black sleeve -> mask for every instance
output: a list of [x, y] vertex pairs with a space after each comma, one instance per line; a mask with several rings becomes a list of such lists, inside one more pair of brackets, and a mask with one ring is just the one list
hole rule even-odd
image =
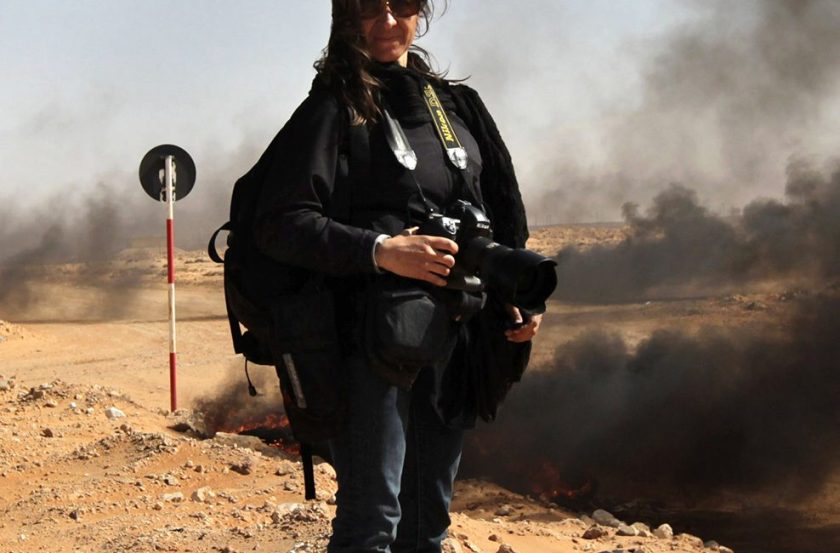
[[492, 117], [477, 92], [466, 85], [458, 85], [450, 87], [459, 113], [478, 143], [481, 153], [483, 165], [480, 181], [482, 196], [493, 226], [495, 240], [505, 246], [520, 248], [524, 247], [529, 235], [524, 205], [510, 154]]
[[257, 247], [265, 254], [279, 261], [330, 275], [339, 276], [375, 271], [372, 254], [375, 241], [380, 233], [336, 222], [328, 216], [329, 204], [337, 179], [339, 147], [345, 118], [336, 100], [328, 94], [313, 91], [293, 115], [282, 132], [286, 134], [274, 152], [268, 152], [261, 162], [265, 164], [264, 179], [253, 230]]

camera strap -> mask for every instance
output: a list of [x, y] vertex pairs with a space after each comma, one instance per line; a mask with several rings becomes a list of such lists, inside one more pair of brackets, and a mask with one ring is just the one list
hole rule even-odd
[[470, 195], [473, 202], [477, 205], [482, 205], [481, 196], [474, 188], [472, 174], [469, 168], [469, 155], [461, 143], [437, 93], [430, 83], [424, 82], [423, 97], [442, 145], [450, 162], [459, 172], [464, 192]]
[[[466, 193], [477, 206], [482, 204], [480, 194], [475, 191], [472, 177], [469, 167], [469, 155], [459, 140], [455, 131], [437, 93], [429, 82], [424, 82], [423, 97], [435, 128], [448, 160], [458, 172], [461, 178], [462, 193]], [[427, 200], [415, 175], [418, 159], [405, 134], [400, 123], [392, 114], [388, 106], [383, 104], [383, 121], [384, 133], [390, 148], [398, 162], [409, 171], [412, 176], [420, 198], [429, 214], [438, 211], [431, 202]]]
[[412, 178], [420, 198], [425, 207], [427, 215], [439, 211], [425, 196], [415, 174], [418, 159], [416, 154], [410, 144], [399, 121], [392, 115], [388, 106], [383, 103], [382, 109], [383, 119], [383, 129], [389, 146], [400, 164], [407, 169]]
[[424, 86], [423, 97], [431, 116], [439, 137], [449, 160], [459, 171], [465, 171], [468, 166], [468, 155], [466, 150], [461, 144], [433, 86], [427, 81]]

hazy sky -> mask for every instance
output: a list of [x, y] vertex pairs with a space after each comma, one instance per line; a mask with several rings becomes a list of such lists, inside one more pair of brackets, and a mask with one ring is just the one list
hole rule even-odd
[[[143, 154], [152, 146], [170, 141], [188, 149], [198, 164], [199, 180], [193, 193], [199, 197], [202, 187], [244, 172], [307, 92], [313, 73], [311, 66], [325, 44], [329, 29], [328, 0], [134, 0], [0, 0], [0, 164], [0, 200], [22, 206], [40, 204], [57, 191], [89, 192], [98, 181], [132, 194], [141, 193], [135, 170]], [[743, 0], [700, 2], [696, 0], [451, 0], [448, 12], [421, 42], [454, 77], [471, 76], [469, 83], [481, 92], [510, 145], [527, 200], [533, 203], [556, 189], [585, 207], [579, 217], [617, 219], [622, 201], [645, 201], [645, 191], [665, 184], [671, 173], [680, 180], [698, 175], [698, 188], [708, 176], [710, 193], [720, 193], [722, 181], [739, 174], [735, 170], [697, 171], [707, 157], [651, 165], [644, 182], [621, 185], [641, 170], [633, 165], [659, 146], [649, 144], [656, 128], [637, 134], [633, 129], [649, 120], [651, 80], [683, 35], [709, 36], [726, 44], [740, 32], [747, 36], [767, 5], [787, 6], [784, 0]], [[730, 198], [734, 203], [760, 194], [781, 194], [785, 159], [744, 175], [744, 193]], [[668, 128], [698, 125], [698, 120], [674, 117], [673, 106], [668, 119], [656, 121]], [[825, 102], [819, 113], [809, 115], [811, 122], [824, 120], [827, 113], [840, 113], [836, 103]], [[644, 141], [635, 151], [618, 153], [616, 144]], [[737, 6], [723, 19], [728, 29], [720, 29], [721, 6]], [[558, 204], [557, 219], [576, 218]], [[836, 79], [823, 87], [822, 94], [837, 90]], [[802, 143], [785, 139], [791, 155]], [[680, 149], [666, 149], [672, 161], [681, 157]], [[817, 155], [836, 146], [832, 140]], [[829, 0], [828, 15], [837, 15]]]

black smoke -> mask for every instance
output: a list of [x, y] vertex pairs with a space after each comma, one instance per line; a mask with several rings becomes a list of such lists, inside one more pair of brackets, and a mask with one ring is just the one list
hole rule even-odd
[[560, 347], [549, 371], [534, 371], [513, 389], [495, 424], [482, 427], [469, 438], [475, 446], [465, 448], [464, 473], [493, 479], [527, 492], [541, 465], [547, 461], [567, 475], [592, 474], [606, 493], [627, 497], [673, 497], [676, 493], [707, 497], [723, 490], [754, 493], [773, 491], [779, 501], [796, 500], [820, 489], [840, 463], [840, 441], [836, 438], [840, 417], [840, 349], [838, 317], [840, 298], [835, 294], [810, 297], [778, 328], [707, 328], [695, 334], [660, 329], [633, 349], [619, 335], [593, 332]]
[[759, 495], [771, 492], [777, 502], [794, 502], [819, 490], [840, 466], [840, 440], [836, 439], [840, 413], [840, 280], [840, 170], [827, 177], [803, 163], [791, 163], [785, 201], [763, 200], [750, 203], [740, 216], [719, 217], [703, 207], [694, 191], [675, 185], [658, 195], [644, 216], [635, 205], [624, 208], [630, 235], [618, 245], [560, 252], [558, 297], [562, 301], [601, 305], [616, 302], [641, 302], [675, 289], [691, 289], [715, 304], [723, 290], [746, 292], [768, 282], [799, 282], [803, 290], [794, 298], [779, 299], [771, 312], [746, 323], [730, 324], [726, 319], [695, 329], [673, 327], [656, 330], [635, 346], [619, 334], [592, 330], [558, 347], [551, 362], [530, 372], [511, 392], [495, 424], [479, 428], [471, 437], [464, 459], [465, 474], [496, 480], [520, 491], [532, 491], [539, 470], [549, 465], [574, 480], [590, 474], [606, 493], [624, 497], [714, 497], [723, 491]]
[[676, 184], [656, 196], [646, 214], [642, 215], [635, 204], [624, 204], [625, 221], [629, 228], [629, 238], [615, 246], [597, 246], [584, 252], [570, 247], [559, 252], [557, 299], [572, 302], [630, 302], [739, 286], [768, 279], [833, 278], [840, 273], [840, 169], [827, 178], [800, 161], [789, 165], [785, 201], [759, 200], [747, 205], [740, 216], [720, 216], [701, 205], [695, 191]]
[[[0, 209], [0, 319], [28, 318], [27, 313], [34, 308], [61, 304], [64, 298], [52, 296], [58, 288], [49, 288], [45, 283], [65, 284], [95, 290], [101, 299], [81, 313], [74, 309], [72, 318], [114, 319], [128, 316], [139, 288], [152, 282], [165, 260], [166, 243], [165, 224], [167, 213], [165, 204], [153, 200], [142, 191], [134, 166], [105, 172], [90, 183], [70, 183], [42, 205], [22, 208], [20, 202], [5, 201]], [[258, 158], [261, 147], [247, 141], [232, 151], [212, 149], [202, 154], [211, 161], [198, 167], [198, 180], [190, 195], [176, 203], [175, 235], [177, 248], [187, 250], [204, 249], [213, 231], [228, 219], [232, 185]], [[113, 263], [125, 259], [147, 262], [138, 265]], [[138, 164], [144, 152], [137, 152]], [[56, 316], [63, 316], [60, 310], [54, 310]]]

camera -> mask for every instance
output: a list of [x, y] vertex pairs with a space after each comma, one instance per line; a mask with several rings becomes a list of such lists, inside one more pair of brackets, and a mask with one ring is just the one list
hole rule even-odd
[[486, 288], [495, 292], [501, 300], [532, 313], [543, 313], [546, 309], [545, 302], [557, 286], [556, 261], [529, 250], [509, 248], [493, 241], [491, 223], [485, 212], [465, 200], [458, 200], [443, 213], [431, 213], [419, 228], [417, 233], [448, 238], [456, 242], [459, 248], [455, 265], [448, 279], [446, 288], [473, 293], [482, 291]]

